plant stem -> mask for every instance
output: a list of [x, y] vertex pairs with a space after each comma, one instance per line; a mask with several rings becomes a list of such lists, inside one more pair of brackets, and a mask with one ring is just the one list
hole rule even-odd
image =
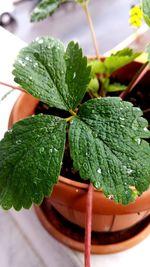
[[99, 51], [98, 44], [97, 40], [96, 35], [93, 24], [89, 11], [88, 6], [88, 2], [84, 2], [86, 3], [82, 4], [83, 9], [86, 15], [90, 29], [92, 35], [93, 43], [97, 59], [99, 59], [100, 56]]
[[22, 88], [12, 85], [2, 82], [0, 82], [0, 86], [1, 85], [17, 90], [24, 91]]
[[91, 183], [89, 185], [87, 197], [86, 208], [86, 214], [85, 231], [85, 250], [84, 257], [85, 267], [90, 267], [90, 262], [91, 246], [91, 235], [92, 219], [92, 214], [93, 198], [93, 187]]
[[75, 116], [71, 116], [65, 119], [66, 123], [67, 122], [71, 121], [74, 117]]
[[145, 62], [147, 63], [144, 63], [137, 73], [135, 75], [129, 84], [126, 90], [121, 93], [120, 96], [122, 99], [126, 99], [125, 98], [133, 89], [140, 81], [144, 76], [149, 69], [149, 62]]
[[150, 108], [145, 110], [144, 109], [143, 113], [146, 113], [150, 112]]
[[71, 108], [69, 111], [72, 116], [76, 116], [77, 115]]

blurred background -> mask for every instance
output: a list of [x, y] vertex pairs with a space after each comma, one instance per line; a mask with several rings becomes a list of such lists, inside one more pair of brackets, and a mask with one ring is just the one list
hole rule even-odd
[[[0, 23], [1, 25], [24, 41], [28, 43], [39, 36], [46, 35], [51, 35], [60, 39], [65, 43], [68, 43], [71, 39], [78, 41], [83, 48], [85, 53], [90, 55], [94, 53], [90, 34], [85, 16], [78, 5], [71, 3], [61, 6], [57, 12], [50, 17], [43, 21], [34, 23], [30, 23], [30, 15], [35, 5], [37, 4], [38, 0], [7, 0], [3, 1], [1, 0], [0, 7]], [[129, 17], [129, 11], [132, 4], [140, 3], [138, 0], [91, 0], [89, 7], [93, 21], [98, 40], [100, 52], [102, 54], [115, 46], [129, 36], [135, 31], [128, 23]]]

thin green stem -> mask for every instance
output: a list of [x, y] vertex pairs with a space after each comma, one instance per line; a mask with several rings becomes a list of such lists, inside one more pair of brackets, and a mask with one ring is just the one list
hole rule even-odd
[[75, 116], [71, 116], [65, 119], [67, 121], [65, 122], [70, 122]]
[[150, 112], [150, 108], [145, 110], [144, 109], [143, 113], [146, 113]]
[[72, 116], [76, 116], [77, 115], [71, 108], [69, 111]]
[[93, 43], [97, 59], [99, 59], [100, 56], [99, 51], [98, 44], [97, 40], [96, 35], [93, 24], [89, 11], [88, 6], [88, 2], [84, 2], [81, 6], [82, 6], [87, 18], [91, 33], [93, 41]]

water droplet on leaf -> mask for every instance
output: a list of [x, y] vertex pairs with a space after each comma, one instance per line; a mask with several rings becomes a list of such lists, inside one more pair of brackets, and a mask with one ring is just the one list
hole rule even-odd
[[114, 195], [109, 195], [108, 198], [110, 200], [114, 200]]
[[45, 149], [43, 148], [45, 147], [41, 147], [39, 150], [40, 153], [43, 153]]
[[133, 139], [138, 143], [139, 146], [141, 144], [141, 140], [142, 139], [138, 138]]
[[97, 173], [101, 174], [101, 169], [99, 167], [97, 170]]
[[96, 189], [100, 189], [101, 187], [101, 183], [99, 181], [95, 181], [94, 185]]
[[28, 62], [30, 60], [28, 56], [24, 58], [27, 60]]
[[21, 144], [23, 142], [21, 140], [17, 140], [16, 143], [17, 144]]
[[129, 174], [129, 175], [133, 173], [133, 170], [131, 169], [127, 169], [127, 174]]
[[43, 39], [39, 39], [38, 42], [40, 44], [44, 43], [43, 42]]

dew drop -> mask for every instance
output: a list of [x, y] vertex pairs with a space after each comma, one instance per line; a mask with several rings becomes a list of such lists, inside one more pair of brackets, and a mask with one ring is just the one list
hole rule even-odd
[[133, 139], [136, 141], [139, 146], [141, 144], [141, 140], [142, 139], [138, 138]]
[[39, 39], [38, 42], [40, 44], [44, 43], [43, 42], [43, 39]]
[[100, 189], [101, 187], [101, 183], [99, 181], [95, 181], [94, 185], [96, 189]]
[[148, 130], [145, 126], [144, 131], [146, 131], [147, 133]]
[[114, 200], [114, 195], [109, 195], [108, 198], [110, 200]]
[[28, 56], [24, 58], [27, 60], [28, 62], [30, 60]]
[[24, 67], [26, 65], [25, 62], [24, 62], [20, 59], [17, 61]]
[[21, 144], [23, 142], [21, 140], [17, 140], [16, 143], [17, 144]]
[[97, 173], [101, 174], [101, 169], [99, 169], [101, 168], [97, 169]]
[[97, 133], [93, 133], [93, 137], [96, 138], [98, 137]]
[[120, 120], [124, 121], [126, 119], [121, 117], [120, 116]]
[[41, 147], [39, 150], [40, 153], [43, 153], [45, 149], [43, 148], [45, 147]]
[[76, 76], [76, 72], [74, 72], [73, 74], [73, 78], [74, 80]]
[[131, 169], [127, 169], [127, 174], [129, 174], [129, 175], [133, 173], [133, 170]]
[[38, 65], [38, 63], [34, 63], [33, 67], [34, 66], [35, 69]]

